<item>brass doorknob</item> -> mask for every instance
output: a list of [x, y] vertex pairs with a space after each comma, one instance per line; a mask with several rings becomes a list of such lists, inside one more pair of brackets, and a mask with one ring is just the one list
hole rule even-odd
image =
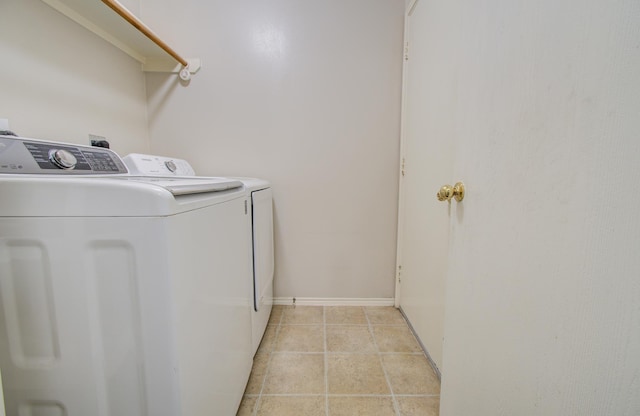
[[463, 201], [465, 193], [465, 188], [463, 182], [457, 182], [453, 187], [450, 185], [443, 185], [440, 189], [437, 194], [437, 199], [440, 201], [450, 201], [453, 197], [458, 202]]
[[440, 189], [437, 194], [437, 199], [440, 201], [449, 201], [453, 196], [453, 188], [449, 185], [443, 185]]

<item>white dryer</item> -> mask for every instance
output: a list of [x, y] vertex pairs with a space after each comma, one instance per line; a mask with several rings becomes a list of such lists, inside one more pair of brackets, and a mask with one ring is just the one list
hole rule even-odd
[[252, 365], [250, 306], [250, 240], [248, 198], [241, 182], [224, 178], [167, 178], [131, 176], [120, 158], [112, 150], [0, 136], [0, 337], [0, 360], [7, 416], [37, 415], [100, 416], [203, 416], [236, 414]]
[[252, 261], [253, 277], [252, 282], [253, 290], [252, 294], [253, 300], [252, 323], [252, 350], [255, 355], [266, 329], [272, 309], [273, 303], [274, 255], [273, 205], [272, 192], [269, 182], [261, 179], [245, 178], [235, 178], [242, 181], [250, 199], [250, 204], [252, 236]]
[[[253, 310], [251, 314], [252, 334], [252, 348], [255, 355], [266, 329], [273, 304], [274, 250], [272, 189], [268, 181], [260, 179], [240, 177], [231, 179], [239, 180], [243, 183], [249, 202], [249, 217], [251, 232], [251, 249], [252, 253], [251, 264], [252, 273], [251, 286], [251, 295], [253, 299]], [[195, 175], [195, 171], [188, 162], [182, 159], [153, 155], [131, 154], [122, 158], [132, 174], [149, 176], [154, 175], [160, 177], [180, 177], [187, 178]]]

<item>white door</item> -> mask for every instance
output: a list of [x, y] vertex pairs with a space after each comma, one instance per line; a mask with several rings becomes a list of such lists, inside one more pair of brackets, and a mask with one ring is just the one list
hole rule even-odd
[[[417, 58], [415, 44], [437, 41], [438, 46], [424, 51], [428, 68], [422, 76], [443, 78], [439, 69], [452, 68], [445, 80], [451, 88], [441, 88], [441, 81], [414, 92], [410, 73], [406, 127], [409, 147], [416, 136], [425, 137], [435, 128], [430, 125], [417, 135], [411, 135], [412, 95], [420, 90], [424, 100], [440, 103], [438, 116], [432, 116], [429, 125], [452, 119], [456, 125], [438, 138], [443, 142], [453, 140], [453, 170], [444, 181], [464, 180], [467, 192], [464, 203], [451, 205], [448, 221], [450, 228], [446, 265], [446, 277], [441, 416], [603, 415], [632, 416], [640, 414], [640, 231], [638, 179], [640, 175], [640, 32], [637, 24], [640, 14], [636, 1], [610, 3], [588, 0], [579, 3], [553, 0], [428, 1], [420, 0], [413, 16], [427, 4], [432, 28], [420, 34], [431, 38], [416, 41], [415, 22], [411, 21], [409, 70]], [[425, 211], [439, 183], [424, 184], [425, 200], [414, 202], [411, 208]], [[409, 223], [404, 224], [402, 264], [411, 258]], [[422, 235], [441, 225], [441, 215], [428, 213]], [[401, 304], [414, 288], [409, 270], [403, 274]], [[406, 187], [406, 221], [410, 220], [410, 187]], [[425, 158], [420, 163], [431, 166], [435, 161]], [[413, 177], [412, 167], [407, 167], [407, 178]]]
[[437, 366], [442, 369], [442, 345], [444, 318], [445, 281], [447, 270], [451, 208], [448, 203], [436, 200], [436, 193], [442, 184], [453, 184], [453, 145], [455, 122], [455, 97], [450, 92], [455, 88], [450, 56], [451, 52], [444, 47], [445, 43], [436, 35], [446, 30], [442, 17], [443, 9], [435, 0], [417, 0], [408, 12], [407, 25], [408, 58], [405, 62], [405, 84], [403, 140], [403, 175], [401, 181], [401, 197], [400, 234], [398, 263], [401, 268], [398, 289], [398, 302]]

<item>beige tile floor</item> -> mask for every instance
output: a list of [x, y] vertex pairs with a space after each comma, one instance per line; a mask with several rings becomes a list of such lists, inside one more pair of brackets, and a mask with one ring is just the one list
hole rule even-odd
[[440, 384], [438, 379], [399, 311], [392, 307], [275, 306], [260, 347], [254, 359], [253, 369], [237, 416], [418, 416], [438, 416]]

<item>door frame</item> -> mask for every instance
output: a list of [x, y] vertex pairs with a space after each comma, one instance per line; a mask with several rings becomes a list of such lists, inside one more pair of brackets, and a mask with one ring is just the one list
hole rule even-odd
[[398, 211], [395, 280], [395, 291], [394, 304], [396, 308], [400, 308], [400, 298], [402, 271], [403, 236], [405, 217], [405, 193], [404, 176], [406, 172], [404, 161], [405, 161], [406, 143], [406, 110], [408, 71], [408, 60], [409, 46], [408, 42], [409, 32], [409, 19], [419, 0], [411, 0], [407, 5], [404, 18], [404, 28], [403, 51], [402, 57], [403, 61], [401, 95], [401, 114], [400, 137], [399, 174]]

